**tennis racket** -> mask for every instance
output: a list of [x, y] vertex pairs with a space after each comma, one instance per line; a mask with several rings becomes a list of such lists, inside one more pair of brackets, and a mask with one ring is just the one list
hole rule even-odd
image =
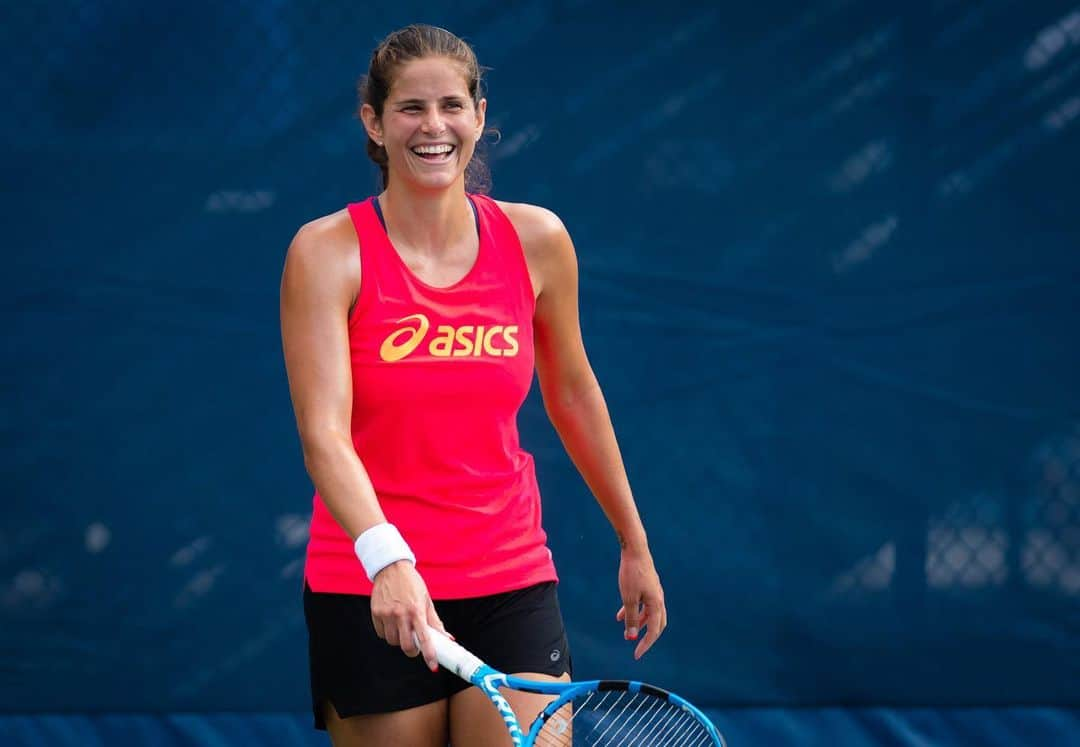
[[[515, 747], [575, 747], [579, 745], [634, 747], [725, 747], [725, 743], [716, 728], [700, 710], [679, 696], [656, 687], [633, 681], [598, 680], [575, 682], [534, 681], [505, 674], [494, 669], [441, 632], [429, 627], [429, 638], [433, 641], [440, 665], [482, 690], [490, 699], [501, 714]], [[499, 692], [499, 687], [557, 696], [540, 714], [525, 733], [519, 724], [509, 703]]]

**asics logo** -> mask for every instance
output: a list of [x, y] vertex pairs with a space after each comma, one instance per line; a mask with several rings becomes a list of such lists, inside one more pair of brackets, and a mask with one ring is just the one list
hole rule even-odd
[[[449, 325], [439, 325], [427, 346], [428, 353], [435, 358], [490, 357], [513, 357], [519, 353], [518, 325], [463, 325], [456, 327]], [[426, 341], [431, 325], [426, 315], [418, 313], [397, 320], [396, 324], [406, 325], [395, 330], [386, 337], [380, 347], [380, 358], [387, 362], [400, 361], [415, 351]]]
[[429, 320], [422, 314], [414, 314], [397, 320], [397, 324], [417, 322], [416, 328], [409, 326], [398, 329], [385, 338], [380, 348], [380, 357], [385, 361], [392, 362], [400, 360], [414, 351], [422, 341], [430, 326]]

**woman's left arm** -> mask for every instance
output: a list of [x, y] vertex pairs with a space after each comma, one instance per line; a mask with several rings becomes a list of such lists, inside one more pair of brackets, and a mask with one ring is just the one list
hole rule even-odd
[[622, 551], [618, 581], [623, 604], [616, 617], [625, 624], [625, 638], [636, 640], [642, 627], [646, 632], [634, 651], [636, 660], [646, 653], [666, 627], [667, 617], [663, 592], [628, 480], [604, 397], [586, 354], [580, 328], [578, 306], [578, 269], [574, 247], [566, 228], [555, 214], [530, 205], [505, 206], [522, 240], [537, 297], [534, 319], [534, 339], [537, 371], [546, 411], [566, 450], [613, 527]]

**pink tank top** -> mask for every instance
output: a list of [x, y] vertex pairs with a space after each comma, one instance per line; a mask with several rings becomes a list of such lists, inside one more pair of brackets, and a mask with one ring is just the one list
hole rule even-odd
[[[532, 383], [534, 364], [532, 321], [535, 301], [520, 240], [511, 222], [491, 198], [470, 194], [478, 218], [479, 252], [474, 265], [460, 281], [445, 289], [428, 285], [415, 276], [392, 247], [371, 199], [347, 206], [361, 246], [361, 289], [348, 325], [353, 383], [352, 440], [369, 475], [387, 520], [396, 525], [417, 556], [417, 568], [434, 599], [468, 598], [512, 590], [557, 578], [541, 523], [541, 506], [533, 459], [521, 448], [515, 419]], [[372, 587], [355, 555], [350, 538], [335, 521], [316, 492], [304, 575], [313, 591], [370, 595]]]

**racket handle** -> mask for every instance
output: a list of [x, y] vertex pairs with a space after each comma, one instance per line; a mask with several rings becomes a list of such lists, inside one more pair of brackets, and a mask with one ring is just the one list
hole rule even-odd
[[[473, 676], [484, 664], [480, 659], [452, 640], [444, 633], [428, 626], [427, 630], [428, 636], [435, 646], [438, 661], [440, 665], [465, 680], [471, 682]], [[414, 639], [419, 647], [419, 641], [414, 633]]]

